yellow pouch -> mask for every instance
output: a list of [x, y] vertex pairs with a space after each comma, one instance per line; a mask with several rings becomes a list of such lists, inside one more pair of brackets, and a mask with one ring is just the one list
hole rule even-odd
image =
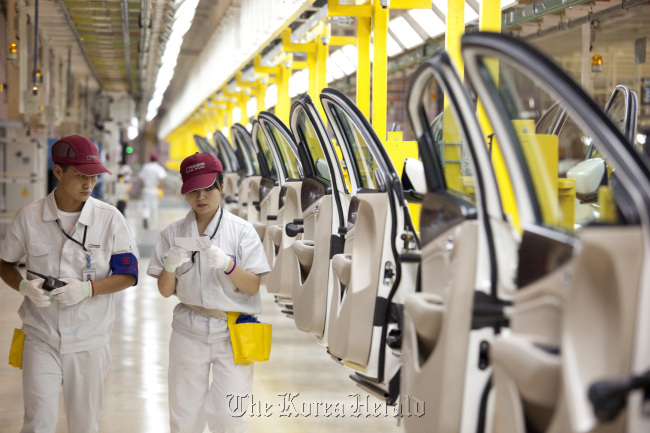
[[24, 332], [20, 329], [15, 328], [11, 346], [9, 353], [9, 365], [22, 370], [23, 351], [24, 341], [25, 336]]
[[233, 349], [234, 361], [237, 364], [250, 364], [254, 362], [260, 362], [267, 361], [270, 355], [272, 334], [272, 325], [260, 323], [236, 323], [237, 318], [242, 314], [238, 312], [228, 312], [228, 325]]

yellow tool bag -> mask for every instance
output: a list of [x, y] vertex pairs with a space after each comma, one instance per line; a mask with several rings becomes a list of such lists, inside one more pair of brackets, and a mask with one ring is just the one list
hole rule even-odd
[[260, 323], [253, 316], [243, 315], [238, 312], [228, 312], [228, 324], [233, 350], [235, 364], [250, 364], [254, 362], [260, 362], [267, 361], [270, 355], [272, 334], [272, 325]]
[[25, 335], [21, 329], [16, 328], [13, 335], [12, 342], [9, 353], [9, 365], [22, 370], [23, 351], [24, 341]]

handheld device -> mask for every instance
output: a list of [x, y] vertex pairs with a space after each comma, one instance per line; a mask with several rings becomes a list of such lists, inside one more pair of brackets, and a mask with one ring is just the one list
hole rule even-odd
[[42, 286], [43, 289], [49, 292], [55, 289], [66, 285], [66, 283], [55, 278], [51, 276], [44, 275], [30, 270], [27, 270], [28, 273], [35, 275], [45, 280]]

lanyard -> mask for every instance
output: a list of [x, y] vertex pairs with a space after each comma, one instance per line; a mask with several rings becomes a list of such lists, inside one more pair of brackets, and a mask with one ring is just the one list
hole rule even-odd
[[60, 229], [63, 234], [70, 240], [79, 245], [83, 248], [84, 251], [88, 252], [87, 248], [85, 247], [85, 243], [87, 231], [87, 226], [84, 226], [84, 230], [83, 239], [81, 243], [66, 233], [63, 229], [59, 220], [60, 219], [56, 219], [56, 222]]
[[[223, 210], [220, 206], [220, 213], [218, 221], [216, 226], [215, 229], [210, 237], [210, 240], [212, 240], [216, 234], [220, 226], [221, 221], [223, 214]], [[194, 251], [191, 256], [191, 260], [193, 264], [195, 259], [194, 259], [196, 254], [200, 252], [198, 251]]]
[[87, 268], [90, 268], [91, 264], [91, 258], [88, 250], [85, 246], [86, 237], [87, 233], [87, 227], [89, 226], [84, 226], [84, 232], [82, 242], [80, 242], [75, 239], [66, 233], [63, 229], [59, 220], [60, 219], [56, 219], [56, 222], [61, 231], [68, 239], [77, 244], [80, 245], [87, 254], [86, 257], [87, 262], [86, 265]]

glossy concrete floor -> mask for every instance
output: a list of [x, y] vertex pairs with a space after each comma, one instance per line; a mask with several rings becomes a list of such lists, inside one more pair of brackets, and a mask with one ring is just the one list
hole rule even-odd
[[[371, 432], [376, 433], [401, 431], [391, 408], [356, 387], [348, 377], [351, 372], [330, 359], [323, 348], [310, 336], [297, 330], [292, 321], [281, 314], [272, 297], [262, 288], [263, 309], [262, 321], [273, 324], [273, 343], [270, 361], [256, 365], [253, 396], [254, 405], [245, 415], [250, 432]], [[176, 298], [166, 299], [159, 295], [154, 279], [146, 275], [149, 256], [159, 230], [171, 222], [184, 216], [189, 208], [182, 198], [169, 197], [161, 200], [159, 222], [148, 230], [143, 229], [137, 201], [130, 202], [127, 208], [127, 219], [137, 239], [141, 254], [139, 284], [116, 295], [116, 320], [111, 341], [112, 364], [106, 380], [104, 408], [100, 420], [100, 433], [163, 433], [169, 431], [167, 376], [168, 358], [168, 343], [171, 331], [172, 311], [177, 302]], [[0, 433], [19, 433], [23, 416], [21, 372], [7, 365], [9, 347], [14, 328], [22, 326], [16, 312], [23, 298], [0, 281]], [[61, 398], [60, 417], [56, 433], [68, 432]]]

